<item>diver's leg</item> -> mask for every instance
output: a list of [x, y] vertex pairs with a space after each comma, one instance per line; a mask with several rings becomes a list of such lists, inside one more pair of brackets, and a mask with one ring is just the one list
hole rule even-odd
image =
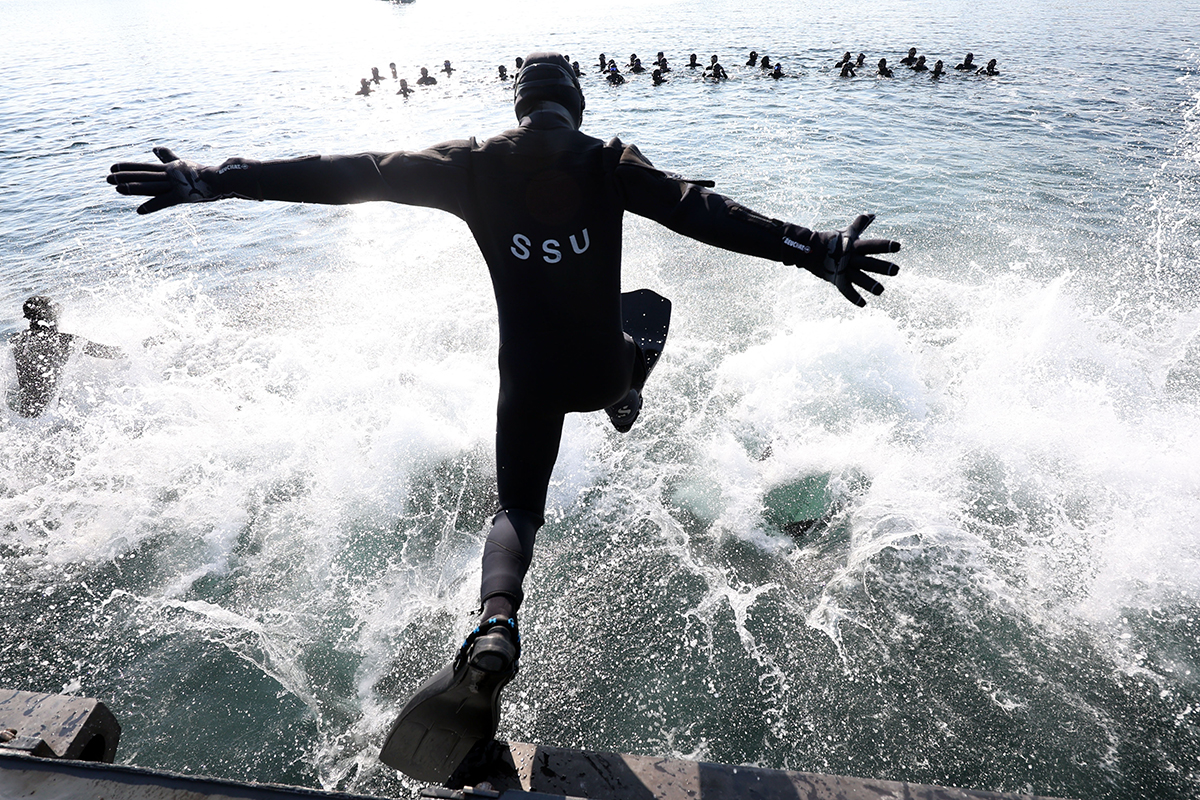
[[495, 518], [484, 549], [481, 595], [485, 619], [492, 616], [513, 617], [523, 600], [522, 581], [532, 559], [537, 530], [542, 524], [547, 490], [558, 452], [565, 414], [541, 408], [547, 397], [522, 402], [511, 392], [502, 391], [498, 405], [496, 442], [498, 490], [500, 511]]

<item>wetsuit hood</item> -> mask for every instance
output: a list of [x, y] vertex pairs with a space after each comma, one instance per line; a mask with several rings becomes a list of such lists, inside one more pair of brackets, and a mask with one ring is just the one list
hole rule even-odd
[[31, 327], [51, 328], [56, 326], [58, 321], [60, 306], [52, 301], [50, 297], [43, 295], [35, 295], [27, 299], [23, 306], [23, 316], [31, 321]]
[[578, 79], [566, 58], [560, 54], [549, 52], [534, 52], [527, 57], [514, 82], [514, 109], [518, 121], [526, 116], [541, 102], [556, 103], [563, 107], [573, 116], [576, 128], [581, 125], [583, 112], [586, 105]]

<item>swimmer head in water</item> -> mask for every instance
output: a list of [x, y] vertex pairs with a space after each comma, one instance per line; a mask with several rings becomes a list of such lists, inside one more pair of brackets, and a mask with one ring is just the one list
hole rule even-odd
[[555, 103], [567, 110], [572, 115], [575, 128], [580, 127], [586, 103], [578, 79], [566, 58], [558, 53], [546, 52], [535, 52], [527, 57], [514, 82], [514, 110], [519, 121], [534, 110], [538, 104], [545, 102]]
[[36, 295], [28, 298], [23, 305], [23, 316], [30, 321], [30, 329], [43, 329], [52, 330], [56, 328], [61, 310], [61, 306], [53, 302], [50, 297], [43, 295]]

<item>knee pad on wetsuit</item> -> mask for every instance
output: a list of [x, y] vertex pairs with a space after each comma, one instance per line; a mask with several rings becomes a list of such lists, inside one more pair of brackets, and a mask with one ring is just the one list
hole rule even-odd
[[498, 513], [494, 518], [484, 549], [481, 588], [481, 603], [495, 595], [504, 595], [512, 598], [517, 607], [523, 600], [522, 581], [531, 562], [537, 529], [543, 524], [543, 517], [518, 509], [508, 509]]

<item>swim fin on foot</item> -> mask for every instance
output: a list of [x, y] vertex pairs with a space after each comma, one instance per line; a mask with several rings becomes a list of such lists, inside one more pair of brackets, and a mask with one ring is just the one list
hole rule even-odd
[[418, 780], [444, 783], [478, 742], [493, 738], [499, 723], [499, 699], [501, 691], [518, 671], [519, 641], [515, 620], [493, 616], [474, 630], [464, 643], [453, 663], [441, 669], [422, 684], [401, 710], [381, 750], [380, 759], [386, 764]]

